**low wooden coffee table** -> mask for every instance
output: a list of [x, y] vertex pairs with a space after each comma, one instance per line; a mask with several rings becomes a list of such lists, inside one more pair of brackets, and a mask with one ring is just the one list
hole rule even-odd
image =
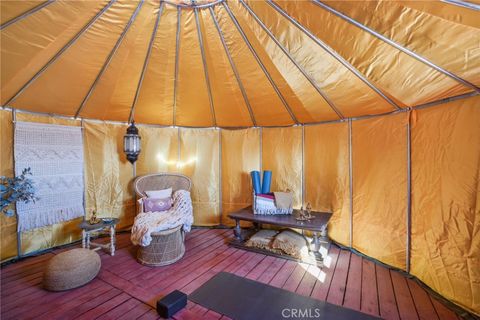
[[241, 244], [245, 240], [242, 234], [242, 230], [240, 224], [240, 220], [253, 222], [256, 228], [260, 229], [263, 223], [264, 224], [279, 226], [297, 229], [307, 230], [312, 232], [313, 236], [314, 253], [318, 255], [320, 248], [321, 237], [323, 241], [328, 241], [327, 230], [327, 224], [332, 215], [330, 212], [318, 212], [312, 211], [311, 214], [314, 217], [308, 221], [299, 221], [295, 218], [298, 214], [299, 210], [294, 210], [292, 214], [288, 215], [262, 215], [254, 214], [251, 206], [250, 206], [229, 214], [228, 216], [236, 221], [236, 225], [234, 229], [234, 233], [237, 244]]

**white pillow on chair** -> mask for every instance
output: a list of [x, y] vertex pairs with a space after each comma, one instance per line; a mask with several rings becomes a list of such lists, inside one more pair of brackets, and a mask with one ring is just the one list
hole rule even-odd
[[146, 192], [148, 198], [160, 199], [171, 198], [172, 196], [172, 188], [168, 188], [168, 189], [157, 190], [145, 191], [145, 194]]

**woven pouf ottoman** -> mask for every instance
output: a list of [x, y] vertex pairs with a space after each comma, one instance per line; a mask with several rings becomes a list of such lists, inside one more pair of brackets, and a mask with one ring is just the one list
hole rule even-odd
[[101, 266], [101, 260], [99, 255], [94, 251], [88, 249], [78, 248], [58, 254], [48, 261], [44, 274], [43, 281], [44, 288], [51, 291], [62, 291], [75, 288], [83, 285], [94, 279], [97, 275]]
[[141, 263], [148, 266], [163, 266], [171, 264], [182, 258], [185, 252], [184, 237], [184, 233], [181, 226], [179, 226], [174, 228], [159, 232], [154, 232], [151, 234], [152, 240], [149, 246], [143, 247], [139, 247], [137, 254], [137, 260]]

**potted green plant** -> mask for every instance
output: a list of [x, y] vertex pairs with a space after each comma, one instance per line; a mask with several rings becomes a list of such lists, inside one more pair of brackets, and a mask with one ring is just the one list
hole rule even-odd
[[28, 176], [32, 175], [31, 168], [25, 168], [19, 176], [11, 178], [3, 176], [0, 177], [0, 193], [1, 197], [0, 208], [1, 212], [7, 216], [14, 216], [14, 211], [10, 205], [19, 201], [27, 203], [34, 202], [39, 199], [35, 195], [35, 188], [32, 181]]

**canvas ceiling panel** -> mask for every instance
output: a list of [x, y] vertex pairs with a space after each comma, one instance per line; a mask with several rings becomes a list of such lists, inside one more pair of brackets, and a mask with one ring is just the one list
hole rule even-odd
[[178, 152], [178, 129], [172, 128], [160, 128], [143, 126], [139, 126], [139, 133], [142, 139], [142, 149], [139, 157], [136, 163], [137, 169], [137, 175], [140, 175], [163, 172], [171, 172], [177, 170]]
[[[1, 145], [0, 160], [0, 176], [12, 177], [14, 172], [13, 163], [13, 128], [12, 115], [11, 111], [4, 110], [0, 110], [0, 141]], [[16, 216], [8, 217], [4, 214], [0, 214], [0, 229], [1, 233], [0, 242], [0, 260], [2, 261], [6, 259], [11, 258], [17, 255], [16, 242]]]
[[206, 226], [218, 225], [220, 221], [219, 202], [219, 131], [211, 129], [182, 129], [180, 132], [180, 159], [177, 165], [177, 170], [191, 178], [192, 182], [192, 186], [191, 195], [193, 203], [194, 213], [194, 225]]
[[249, 6], [290, 53], [297, 62], [310, 74], [317, 84], [342, 113], [345, 117], [351, 117], [368, 114], [377, 114], [392, 111], [393, 107], [377, 94], [333, 57], [319, 46], [305, 34], [265, 2], [261, 1], [246, 1]]
[[412, 229], [411, 252], [411, 273], [448, 299], [476, 313], [480, 314], [480, 200], [479, 170], [480, 166], [480, 96], [452, 102], [440, 107], [416, 111], [416, 117], [412, 117]]
[[345, 121], [341, 123], [336, 123], [305, 127], [305, 175], [305, 203], [310, 203], [314, 210], [334, 213], [328, 224], [329, 229], [328, 233], [331, 238], [344, 245], [350, 246], [350, 213], [349, 168], [348, 124]]
[[127, 160], [123, 151], [123, 137], [126, 131], [127, 126], [85, 121], [84, 124], [84, 136], [85, 158], [86, 209], [87, 217], [90, 217], [92, 210], [96, 210], [99, 217], [115, 217], [120, 219], [119, 228], [132, 225], [135, 212], [135, 202], [131, 188], [133, 179], [132, 165]]
[[479, 44], [480, 38], [479, 33], [480, 24], [477, 28], [466, 25], [449, 21], [408, 7], [396, 2], [380, 2], [366, 1], [361, 3], [348, 1], [330, 1], [326, 4], [390, 39], [420, 55], [451, 72], [475, 84], [480, 85], [480, 55]]
[[388, 264], [404, 270], [406, 266], [406, 216], [407, 194], [407, 136], [406, 125], [407, 115], [404, 113], [396, 115], [357, 121], [352, 122], [353, 192], [353, 247], [361, 252]]
[[199, 14], [206, 59], [213, 99], [217, 125], [223, 127], [233, 127], [252, 126], [253, 124], [248, 109], [233, 71], [230, 64], [211, 14], [209, 10], [199, 10]]
[[272, 171], [272, 178], [271, 191], [285, 191], [288, 189], [293, 192], [294, 200], [293, 204], [296, 209], [302, 207], [302, 127], [291, 127], [289, 128], [262, 128], [262, 170], [268, 170]]
[[411, 106], [467, 92], [471, 90], [432, 68], [427, 66], [404, 53], [334, 15], [310, 1], [297, 1], [293, 2], [279, 1], [282, 8], [325, 43], [347, 60], [371, 81], [375, 85], [404, 104]]
[[[128, 120], [142, 70], [157, 15], [159, 7], [159, 3], [149, 2], [145, 2], [106, 70], [103, 74], [80, 115], [83, 117], [110, 120], [119, 120], [126, 121]], [[129, 4], [135, 9], [138, 2]], [[133, 11], [129, 14], [125, 14], [125, 18], [129, 19]], [[114, 37], [115, 42], [118, 37]]]
[[37, 79], [11, 104], [15, 107], [28, 106], [28, 110], [43, 112], [47, 111], [58, 114], [69, 115], [74, 115], [91, 84], [94, 80], [105, 59], [131, 13], [135, 7], [135, 3], [125, 3], [119, 2], [114, 4], [82, 35], [76, 43], [63, 53], [54, 64], [50, 65], [46, 71]]
[[223, 210], [222, 223], [226, 225], [234, 225], [234, 221], [227, 217], [229, 213], [233, 212], [245, 207], [252, 205], [252, 185], [250, 176], [250, 172], [254, 170], [260, 170], [260, 130], [252, 128], [241, 130], [221, 130], [222, 155], [222, 208]]
[[[80, 31], [83, 26], [105, 6], [107, 2], [76, 1], [62, 2], [58, 1], [0, 31], [1, 51], [1, 100], [2, 106], [19, 91], [22, 86], [26, 83], [63, 47]], [[29, 104], [16, 105], [23, 109], [31, 109]], [[22, 6], [20, 1], [11, 1], [16, 5]], [[50, 108], [41, 111], [50, 112]], [[2, 14], [4, 1], [2, 1]]]
[[4, 0], [0, 2], [0, 24], [3, 24], [23, 14], [36, 7], [47, 2], [45, 1], [8, 1]]
[[[443, 20], [447, 20], [453, 22], [470, 26], [476, 28], [480, 28], [480, 22], [478, 18], [478, 12], [461, 6], [454, 5], [450, 3], [435, 1], [410, 1], [395, 1], [403, 6], [412, 8], [416, 10], [421, 11], [431, 16], [435, 16]], [[475, 2], [470, 0], [469, 2]]]
[[235, 64], [251, 105], [252, 109], [257, 125], [288, 125], [293, 124], [291, 117], [279, 98], [251, 52], [224, 7], [220, 6], [214, 6], [215, 14], [218, 21], [233, 60]]
[[193, 10], [181, 10], [180, 39], [180, 46], [179, 48], [177, 90], [175, 114], [175, 124], [183, 126], [214, 126], [213, 116], [210, 105], [208, 90], [205, 77], [194, 12]]
[[168, 5], [164, 5], [163, 12], [161, 16], [155, 40], [152, 49], [149, 62], [147, 67], [135, 109], [135, 119], [140, 123], [168, 125], [173, 125], [174, 85], [175, 63], [176, 29], [177, 11], [175, 7]]
[[323, 120], [331, 120], [338, 119], [337, 115], [301, 72], [288, 57], [281, 50], [250, 14], [244, 6], [238, 2], [232, 2], [230, 7], [262, 61], [280, 90], [293, 113], [301, 123], [308, 122], [313, 122]]

